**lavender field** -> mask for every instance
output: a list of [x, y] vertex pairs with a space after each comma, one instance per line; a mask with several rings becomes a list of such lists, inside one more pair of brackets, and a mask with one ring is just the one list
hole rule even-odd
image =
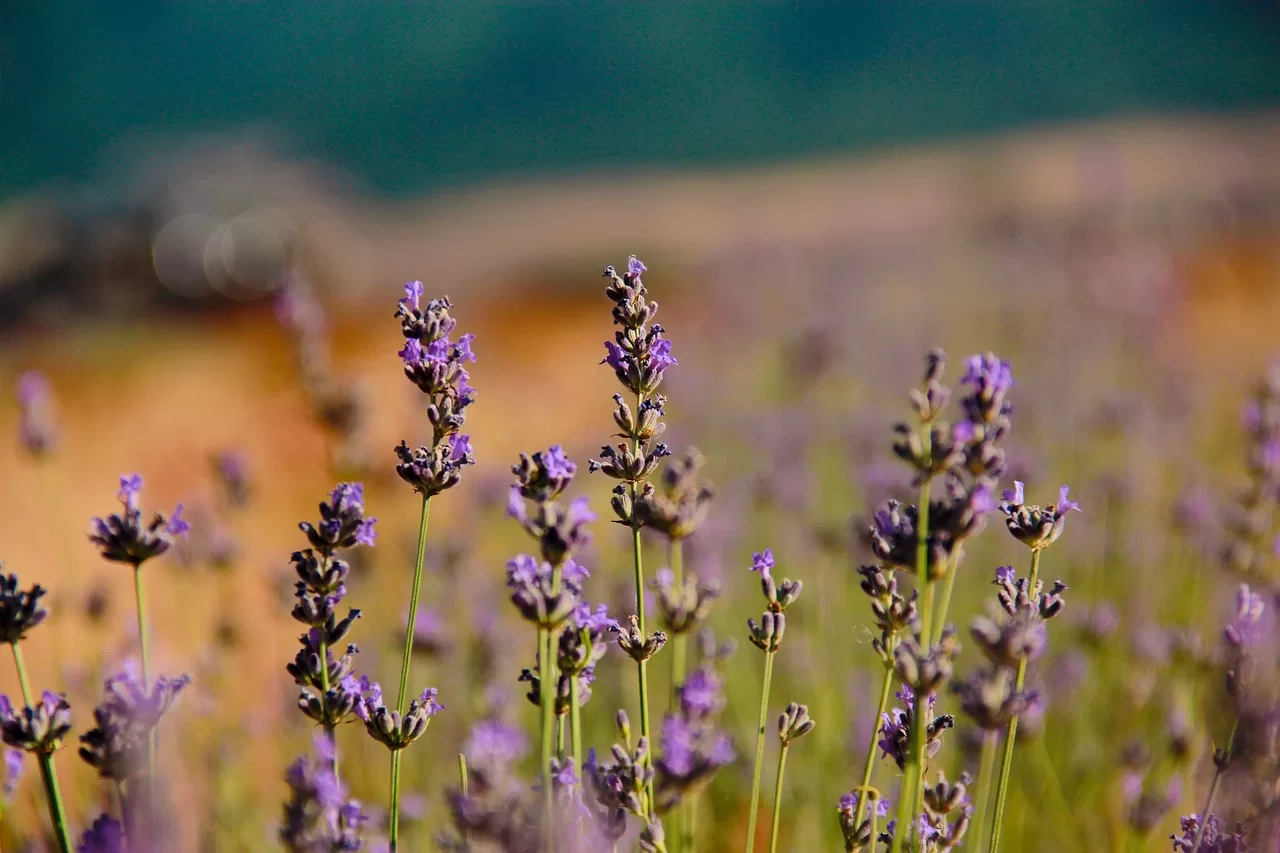
[[[354, 245], [314, 199], [269, 200], [302, 223], [293, 263], [269, 276], [260, 298], [156, 305], [102, 319], [37, 304], [4, 339], [0, 458], [0, 634], [13, 651], [0, 666], [4, 851], [748, 851], [1271, 851], [1280, 849], [1280, 678], [1275, 615], [1280, 609], [1280, 187], [1266, 158], [1209, 169], [1202, 138], [1160, 149], [1116, 143], [1114, 162], [1069, 138], [1021, 148], [1003, 164], [967, 157], [848, 173], [835, 166], [697, 184], [687, 177], [627, 186], [634, 210], [592, 215], [612, 188], [579, 185], [476, 202], [459, 232], [428, 214], [358, 246], [379, 263], [327, 266]], [[539, 200], [581, 231], [532, 220], [527, 234], [504, 235]], [[1267, 125], [1232, 137], [1247, 153], [1272, 135]], [[843, 218], [847, 188], [867, 193]], [[1044, 182], [1005, 194], [1026, 173]]]

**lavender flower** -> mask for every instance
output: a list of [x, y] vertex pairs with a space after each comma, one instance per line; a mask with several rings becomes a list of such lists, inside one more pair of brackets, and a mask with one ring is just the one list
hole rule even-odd
[[[914, 694], [907, 690], [903, 690], [894, 695], [903, 704], [904, 708], [894, 708], [883, 714], [878, 745], [884, 756], [892, 758], [899, 769], [904, 769], [908, 760], [911, 741], [911, 730], [915, 720]], [[926, 728], [926, 757], [933, 757], [941, 747], [941, 735], [947, 729], [954, 728], [954, 717], [950, 715], [941, 715], [933, 718]], [[927, 704], [932, 707], [932, 696]]]
[[48, 591], [36, 583], [28, 590], [20, 590], [17, 574], [0, 575], [0, 642], [13, 645], [25, 639], [27, 633], [47, 619], [48, 613], [40, 604], [40, 600]]
[[147, 759], [149, 743], [163, 716], [168, 712], [191, 681], [187, 674], [175, 678], [159, 677], [149, 690], [145, 689], [131, 667], [107, 680], [104, 686], [105, 698], [93, 711], [95, 727], [81, 736], [79, 754], [103, 778], [122, 782], [137, 778], [147, 772]]
[[183, 506], [179, 503], [169, 518], [157, 512], [145, 527], [142, 522], [142, 512], [138, 505], [138, 498], [143, 482], [140, 474], [121, 475], [118, 497], [124, 512], [111, 514], [104, 518], [92, 518], [93, 531], [89, 535], [90, 540], [99, 547], [105, 559], [137, 566], [150, 559], [166, 552], [173, 544], [175, 537], [187, 535], [191, 527], [181, 517]]
[[333, 772], [327, 758], [320, 756], [313, 758], [298, 758], [288, 769], [284, 777], [291, 793], [285, 804], [279, 837], [288, 853], [353, 853], [363, 847], [360, 832], [366, 819], [358, 802], [347, 798], [346, 789]]
[[124, 826], [112, 817], [104, 814], [95, 819], [91, 827], [84, 832], [76, 848], [76, 853], [128, 853], [129, 848], [126, 839]]
[[16, 396], [20, 411], [19, 422], [19, 440], [25, 450], [34, 457], [42, 457], [48, 454], [56, 443], [58, 431], [52, 389], [46, 377], [37, 371], [28, 371], [19, 378], [16, 390]]
[[410, 702], [408, 709], [402, 716], [399, 712], [387, 709], [383, 703], [381, 687], [376, 683], [370, 683], [361, 700], [355, 709], [355, 714], [365, 725], [366, 730], [373, 739], [381, 743], [393, 752], [404, 749], [424, 733], [432, 717], [445, 708], [436, 701], [437, 692], [435, 688], [427, 688], [415, 699]]
[[679, 635], [695, 632], [706, 619], [714, 602], [721, 594], [720, 584], [715, 582], [702, 582], [694, 572], [685, 573], [682, 583], [677, 584], [674, 573], [668, 568], [658, 570], [651, 586], [656, 591], [660, 625], [670, 634]]
[[212, 467], [225, 505], [231, 508], [243, 508], [250, 502], [253, 490], [247, 457], [241, 450], [227, 449], [214, 454], [211, 460]]
[[1014, 490], [1005, 490], [1000, 508], [1006, 517], [1006, 524], [1011, 534], [1032, 549], [1038, 551], [1054, 543], [1063, 533], [1068, 511], [1080, 511], [1080, 505], [1068, 499], [1069, 487], [1061, 486], [1058, 502], [1043, 508], [1025, 503], [1024, 484], [1018, 480]]
[[7, 696], [0, 694], [0, 736], [7, 745], [26, 752], [49, 755], [61, 748], [63, 740], [71, 729], [71, 710], [65, 696], [45, 690], [34, 707], [30, 706], [15, 710]]
[[[872, 843], [871, 832], [871, 816], [858, 821], [857, 817], [861, 810], [861, 800], [864, 792], [852, 791], [840, 797], [837, 813], [846, 853], [853, 853], [869, 849]], [[875, 802], [875, 817], [880, 820], [888, 815], [891, 803], [887, 798], [879, 797], [873, 791], [871, 795]]]
[[1016, 690], [1016, 671], [1007, 667], [998, 666], [993, 668], [978, 670], [966, 680], [952, 685], [952, 691], [959, 699], [962, 711], [982, 730], [992, 732], [1005, 728], [1012, 719], [1026, 712], [1037, 699], [1036, 691]]
[[[1205, 819], [1203, 829], [1200, 814], [1191, 814], [1181, 818], [1181, 835], [1170, 836], [1175, 853], [1226, 853], [1248, 853], [1252, 848], [1248, 843], [1242, 827], [1238, 825], [1230, 835], [1225, 831], [1219, 819], [1211, 814]], [[1200, 836], [1198, 849], [1195, 841]]]
[[448, 298], [430, 300], [422, 305], [422, 283], [414, 281], [405, 286], [406, 297], [398, 303], [396, 317], [400, 319], [406, 344], [400, 352], [406, 376], [427, 398], [427, 415], [433, 429], [432, 445], [411, 449], [403, 442], [395, 449], [400, 462], [397, 466], [398, 475], [424, 497], [435, 495], [457, 484], [463, 467], [475, 462], [468, 436], [459, 432], [465, 422], [465, 409], [476, 400], [464, 364], [475, 362], [476, 357], [472, 349], [473, 335], [462, 335], [456, 343], [449, 337], [457, 322], [448, 314], [452, 306]]
[[661, 491], [649, 482], [636, 500], [634, 510], [642, 525], [657, 530], [671, 540], [680, 540], [694, 533], [706, 519], [715, 490], [700, 477], [706, 461], [697, 450], [690, 448], [681, 459], [670, 461], [663, 472]]

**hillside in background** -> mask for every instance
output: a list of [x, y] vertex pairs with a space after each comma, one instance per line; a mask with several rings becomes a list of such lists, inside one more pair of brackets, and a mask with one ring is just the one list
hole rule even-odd
[[187, 134], [267, 128], [291, 154], [333, 162], [380, 192], [403, 194], [516, 174], [633, 166], [736, 163], [983, 132], [1033, 123], [1132, 113], [1226, 111], [1280, 105], [1280, 14], [1274, 4], [1255, 2], [990, 3], [722, 4], [696, 10], [663, 3], [631, 8], [613, 4], [549, 3], [533, 8], [484, 3], [229, 3], [194, 0], [0, 0], [0, 193], [24, 192], [55, 182], [110, 177]]

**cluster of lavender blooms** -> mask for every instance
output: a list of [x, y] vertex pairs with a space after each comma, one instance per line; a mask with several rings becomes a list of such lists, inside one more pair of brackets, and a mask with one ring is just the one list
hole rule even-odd
[[[624, 275], [606, 269], [616, 331], [604, 358], [632, 399], [615, 396], [619, 442], [590, 464], [614, 479], [612, 514], [634, 537], [636, 612], [620, 622], [585, 598], [590, 574], [582, 561], [595, 517], [585, 497], [563, 500], [578, 470], [559, 445], [519, 458], [506, 510], [537, 545], [505, 564], [511, 604], [537, 637], [533, 664], [519, 675], [538, 714], [539, 770], [530, 784], [518, 772], [530, 745], [522, 730], [492, 711], [474, 726], [459, 755], [459, 786], [448, 795], [453, 832], [438, 842], [453, 853], [581, 853], [618, 849], [628, 837], [645, 853], [696, 853], [698, 799], [738, 754], [725, 725], [725, 649], [703, 631], [696, 665], [688, 668], [686, 642], [703, 628], [722, 588], [684, 568], [684, 543], [703, 526], [715, 495], [697, 450], [674, 459], [660, 442], [666, 399], [656, 391], [675, 360], [641, 278], [647, 269], [633, 256]], [[941, 351], [927, 356], [924, 380], [910, 395], [917, 421], [894, 426], [893, 453], [907, 463], [920, 496], [916, 506], [890, 500], [873, 518], [866, 541], [879, 563], [858, 569], [877, 633], [871, 643], [884, 672], [862, 783], [839, 799], [837, 817], [845, 851], [943, 853], [968, 845], [998, 853], [1015, 745], [1044, 720], [1045, 692], [1029, 685], [1029, 669], [1046, 654], [1048, 622], [1064, 610], [1065, 584], [1040, 579], [1042, 553], [1064, 536], [1067, 515], [1080, 509], [1063, 486], [1054, 504], [1030, 505], [1023, 482], [993, 498], [1008, 470], [1003, 443], [1011, 428], [1012, 368], [990, 352], [967, 359], [957, 424], [943, 418], [951, 398]], [[470, 334], [456, 338], [449, 299], [424, 300], [421, 282], [410, 282], [399, 304], [405, 376], [426, 395], [431, 443], [414, 449], [399, 443], [397, 473], [422, 499], [422, 518], [398, 697], [392, 703], [378, 683], [354, 673], [356, 646], [346, 643], [360, 611], [343, 608], [350, 568], [342, 553], [377, 539], [360, 484], [343, 482], [319, 505], [320, 521], [300, 524], [309, 546], [291, 555], [296, 584], [291, 616], [306, 627], [288, 672], [301, 689], [298, 707], [316, 727], [312, 752], [291, 764], [278, 840], [292, 853], [385, 850], [340, 770], [337, 727], [354, 720], [391, 755], [388, 850], [397, 850], [401, 756], [443, 708], [433, 687], [408, 696], [430, 499], [458, 484], [464, 466], [475, 463], [464, 415], [475, 397], [465, 365], [475, 361]], [[1274, 732], [1271, 600], [1263, 563], [1280, 493], [1280, 376], [1277, 372], [1245, 419], [1253, 440], [1251, 485], [1234, 517], [1226, 563], [1256, 581], [1238, 592], [1235, 615], [1224, 630], [1225, 687], [1218, 698], [1234, 719], [1224, 745], [1213, 751], [1214, 774], [1202, 811], [1183, 818], [1172, 849], [1186, 853], [1248, 853], [1250, 840], [1274, 836], [1274, 785], [1249, 788], [1244, 777], [1280, 778], [1268, 739]], [[93, 729], [80, 736], [80, 756], [119, 791], [120, 815], [103, 814], [80, 836], [77, 852], [148, 853], [175, 848], [163, 825], [155, 755], [161, 721], [190, 683], [190, 677], [151, 677], [140, 567], [188, 531], [181, 509], [145, 521], [139, 505], [140, 477], [121, 478], [122, 512], [96, 520], [90, 537], [105, 559], [134, 567], [141, 662], [108, 679]], [[11, 574], [0, 578], [0, 639], [12, 647], [25, 707], [0, 696], [0, 734], [7, 745], [2, 805], [28, 752], [39, 762], [61, 853], [74, 849], [52, 760], [73, 729], [66, 695], [29, 692], [19, 644], [46, 618], [40, 585], [24, 590]], [[969, 636], [984, 662], [961, 681], [954, 678], [961, 647], [948, 611], [965, 550], [997, 508], [1012, 539], [1030, 551], [1030, 571], [996, 568], [993, 601], [969, 622]], [[746, 620], [748, 638], [764, 656], [746, 851], [754, 851], [773, 671], [802, 583], [775, 577], [775, 554], [766, 548], [751, 557], [765, 599], [762, 616]], [[587, 746], [581, 714], [611, 642], [638, 666], [640, 732], [624, 709], [614, 714], [618, 742], [602, 753]], [[1131, 826], [1145, 837], [1180, 800], [1179, 778], [1149, 783], [1133, 772], [1123, 787]], [[791, 701], [775, 719], [779, 750], [768, 851], [779, 851], [785, 773], [790, 748], [817, 726], [807, 706]], [[949, 780], [941, 768], [944, 744], [965, 718], [974, 725], [980, 765]], [[646, 666], [670, 641], [671, 697], [652, 733]], [[53, 445], [50, 411], [33, 397], [24, 403], [23, 442], [36, 455]], [[654, 532], [669, 560], [645, 585], [641, 561], [641, 528]], [[888, 799], [871, 784], [877, 759], [902, 773], [893, 821]], [[1186, 721], [1169, 731], [1181, 761], [1194, 752]], [[1099, 608], [1080, 630], [1102, 637], [1116, 621]], [[660, 631], [648, 631], [644, 590], [652, 590]], [[299, 330], [319, 328], [303, 311], [294, 321]], [[1232, 797], [1213, 813], [1219, 783]], [[962, 721], [939, 706], [955, 700]]]
[[297, 577], [292, 618], [307, 628], [299, 637], [300, 648], [286, 670], [301, 689], [297, 705], [307, 717], [322, 726], [331, 740], [335, 728], [353, 715], [362, 704], [364, 694], [361, 683], [353, 674], [353, 658], [359, 649], [350, 643], [341, 654], [335, 654], [360, 616], [360, 610], [350, 608], [345, 615], [340, 615], [340, 606], [346, 595], [346, 581], [350, 571], [349, 563], [337, 555], [340, 550], [374, 545], [376, 540], [376, 518], [366, 517], [362, 484], [345, 482], [334, 488], [327, 501], [320, 502], [318, 523], [303, 522], [299, 525], [310, 546], [291, 555], [291, 563]]
[[469, 374], [463, 365], [477, 360], [471, 347], [475, 335], [463, 334], [455, 343], [449, 338], [457, 323], [448, 313], [452, 306], [447, 297], [422, 302], [423, 286], [418, 280], [406, 284], [404, 298], [399, 301], [396, 316], [400, 321], [405, 344], [399, 355], [403, 359], [405, 376], [427, 397], [426, 412], [432, 428], [431, 445], [411, 448], [404, 441], [396, 448], [398, 476], [425, 497], [430, 497], [458, 484], [462, 467], [475, 462], [468, 435], [459, 432], [465, 421], [465, 409], [474, 402], [477, 393], [469, 384]]

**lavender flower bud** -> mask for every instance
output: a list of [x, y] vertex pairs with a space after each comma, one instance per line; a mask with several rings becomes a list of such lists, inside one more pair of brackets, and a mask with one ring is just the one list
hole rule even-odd
[[952, 685], [952, 692], [958, 696], [963, 712], [970, 717], [978, 727], [986, 731], [995, 731], [1004, 729], [1013, 717], [1024, 714], [1036, 697], [1035, 691], [1019, 691], [1015, 689], [1016, 677], [1015, 671], [1004, 667], [998, 667], [990, 670], [980, 670], [974, 673], [966, 680]]
[[572, 615], [580, 602], [581, 583], [587, 576], [587, 569], [570, 560], [558, 569], [547, 562], [540, 562], [531, 556], [520, 554], [507, 563], [507, 587], [511, 592], [510, 597], [522, 617], [537, 626], [552, 629], [557, 628]]
[[661, 459], [671, 455], [669, 450], [665, 444], [659, 443], [648, 449], [642, 444], [633, 449], [625, 444], [619, 444], [615, 447], [602, 446], [599, 459], [589, 459], [589, 468], [591, 472], [600, 471], [612, 478], [631, 484], [635, 484], [648, 478], [656, 469]]
[[751, 642], [758, 648], [767, 653], [772, 653], [778, 650], [785, 632], [785, 614], [781, 612], [765, 611], [759, 624], [752, 617], [747, 620]]
[[617, 633], [617, 642], [622, 651], [638, 663], [647, 661], [665, 645], [667, 637], [664, 631], [656, 631], [646, 637], [640, 632], [637, 617], [633, 615], [629, 617], [630, 629], [625, 629], [619, 624], [615, 622], [612, 629]]
[[538, 502], [549, 502], [558, 497], [572, 481], [577, 467], [567, 456], [560, 445], [553, 445], [548, 450], [536, 452], [530, 457], [520, 453], [520, 462], [511, 469], [516, 478], [516, 488], [522, 497]]
[[23, 769], [23, 761], [25, 753], [21, 750], [12, 748], [5, 748], [3, 756], [3, 778], [0, 782], [0, 806], [6, 804], [11, 798], [21, 778]]
[[939, 770], [937, 782], [931, 786], [926, 785], [923, 790], [925, 808], [932, 813], [940, 815], [948, 814], [965, 803], [967, 790], [972, 781], [968, 772], [962, 773], [958, 781], [953, 784], [948, 783], [945, 774]]
[[635, 511], [643, 525], [657, 530], [673, 540], [685, 538], [697, 530], [706, 519], [715, 490], [701, 479], [701, 471], [706, 462], [697, 450], [690, 448], [681, 459], [668, 463], [663, 473], [661, 491], [647, 483], [637, 503]]
[[[905, 768], [911, 748], [911, 730], [915, 722], [914, 695], [908, 691], [902, 691], [894, 695], [905, 707], [892, 709], [883, 714], [877, 744], [885, 756], [893, 758], [899, 769]], [[950, 715], [941, 715], [933, 718], [926, 728], [926, 757], [933, 757], [941, 747], [941, 735], [947, 729], [954, 727], [954, 717]], [[927, 697], [926, 706], [932, 708], [932, 697]]]
[[[837, 812], [846, 853], [868, 850], [872, 844], [871, 831], [871, 816], [864, 818], [861, 822], [857, 822], [856, 817], [862, 811], [860, 792], [855, 790], [841, 796]], [[888, 816], [890, 804], [888, 799], [879, 796], [878, 792], [873, 789], [865, 792], [875, 810], [877, 819]]]
[[643, 442], [649, 441], [664, 433], [666, 425], [660, 420], [665, 413], [666, 398], [659, 394], [642, 401], [638, 410], [638, 418], [632, 411], [619, 393], [613, 396], [616, 406], [613, 416], [622, 436]]
[[46, 689], [35, 707], [29, 706], [15, 710], [7, 696], [0, 695], [0, 735], [9, 746], [28, 752], [49, 755], [61, 748], [63, 739], [71, 729], [71, 710], [64, 694], [54, 694]]
[[947, 627], [939, 641], [926, 652], [922, 650], [914, 637], [905, 638], [894, 651], [894, 668], [902, 681], [918, 693], [932, 693], [950, 679], [953, 671], [953, 660], [960, 650], [960, 645], [955, 638], [954, 629]]
[[1025, 503], [1023, 482], [1017, 481], [1014, 490], [1006, 490], [999, 508], [1006, 516], [1006, 524], [1011, 534], [1033, 550], [1040, 550], [1054, 543], [1064, 533], [1066, 514], [1071, 510], [1080, 511], [1079, 505], [1068, 499], [1068, 486], [1061, 487], [1057, 504], [1051, 504], [1043, 508]]
[[1043, 581], [1038, 579], [1033, 588], [1027, 578], [1018, 578], [1014, 569], [1008, 566], [996, 568], [994, 583], [1000, 588], [997, 594], [997, 599], [1001, 607], [1011, 616], [1029, 612], [1036, 614], [1044, 621], [1057, 615], [1066, 604], [1060, 593], [1070, 589], [1059, 580], [1055, 581], [1048, 593], [1043, 592]]
[[14, 644], [26, 638], [26, 634], [44, 621], [49, 614], [40, 604], [40, 600], [48, 591], [36, 583], [26, 591], [19, 589], [19, 580], [16, 574], [0, 575], [0, 642]]
[[783, 747], [787, 747], [795, 740], [809, 733], [816, 725], [815, 721], [809, 717], [807, 706], [794, 703], [790, 703], [779, 717], [778, 726], [779, 739]]
[[1046, 635], [1043, 623], [1038, 614], [1031, 611], [1022, 611], [1000, 624], [987, 617], [976, 617], [971, 623], [969, 632], [986, 657], [995, 665], [1015, 669], [1021, 661], [1036, 659], [1043, 652], [1046, 642]]
[[412, 700], [403, 716], [397, 711], [387, 709], [383, 704], [381, 687], [376, 683], [370, 683], [354, 713], [364, 723], [366, 730], [373, 739], [381, 743], [393, 752], [404, 749], [424, 733], [432, 717], [445, 708], [436, 701], [437, 692], [436, 688], [427, 688], [416, 699]]
[[664, 568], [659, 570], [650, 586], [656, 591], [660, 625], [670, 634], [677, 635], [693, 632], [704, 622], [714, 602], [721, 594], [720, 583], [712, 582], [702, 583], [694, 572], [689, 572], [684, 576], [682, 584], [677, 585], [672, 570]]
[[123, 512], [110, 514], [105, 518], [92, 518], [93, 531], [89, 535], [90, 541], [97, 545], [105, 559], [137, 566], [151, 558], [163, 554], [172, 546], [175, 537], [187, 535], [191, 527], [181, 518], [182, 504], [178, 504], [170, 518], [156, 512], [149, 524], [142, 525], [142, 513], [137, 504], [143, 481], [139, 474], [121, 475], [118, 497], [123, 507]]

